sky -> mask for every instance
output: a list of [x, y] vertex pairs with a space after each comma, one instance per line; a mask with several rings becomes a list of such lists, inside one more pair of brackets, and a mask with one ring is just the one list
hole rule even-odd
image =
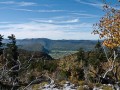
[[[4, 35], [5, 38], [10, 35], [14, 33], [17, 39], [34, 38], [47, 38], [56, 40], [59, 39], [67, 39], [86, 40], [97, 40], [99, 39], [98, 35], [95, 35], [91, 34], [93, 30], [93, 24], [97, 23], [99, 20], [104, 14], [102, 7], [102, 0], [0, 0], [0, 34]], [[115, 0], [110, 0], [114, 3]]]

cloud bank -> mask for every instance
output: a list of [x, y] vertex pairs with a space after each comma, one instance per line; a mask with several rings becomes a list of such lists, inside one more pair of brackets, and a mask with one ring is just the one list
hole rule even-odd
[[[2, 35], [6, 35], [4, 36], [6, 37], [12, 34], [15, 34], [17, 38], [21, 39], [28, 38], [43, 38], [58, 39], [85, 39], [89, 40], [97, 38], [95, 39], [99, 38], [98, 37], [91, 34], [91, 32], [92, 28], [90, 23], [84, 23], [74, 24], [76, 25], [72, 24], [71, 25], [69, 24], [62, 25], [58, 24], [42, 23], [35, 22], [31, 21], [32, 22], [25, 23], [19, 24], [21, 23], [11, 24], [6, 24], [0, 25], [0, 31]], [[76, 21], [78, 20], [74, 20], [72, 22]]]

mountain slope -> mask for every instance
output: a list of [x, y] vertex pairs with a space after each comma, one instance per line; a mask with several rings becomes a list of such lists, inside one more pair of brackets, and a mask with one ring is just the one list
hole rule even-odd
[[95, 45], [97, 41], [98, 40], [52, 40], [45, 38], [35, 38], [33, 39], [21, 39], [17, 40], [17, 45], [21, 48], [26, 50], [35, 51], [43, 51], [47, 52], [53, 50], [70, 51], [75, 51], [79, 49], [80, 48], [84, 48], [86, 50], [91, 50]]
[[[75, 50], [73, 51], [77, 50], [82, 47], [83, 48], [87, 50], [89, 50], [93, 48], [97, 41], [95, 40], [52, 40], [44, 38], [39, 38], [35, 39], [27, 39], [19, 40], [18, 39], [17, 44], [22, 46], [24, 48], [31, 46], [32, 47], [32, 46], [37, 49], [34, 50], [39, 50], [40, 45], [41, 46], [44, 46], [45, 49], [50, 50]], [[32, 48], [29, 48], [30, 49], [32, 50]]]

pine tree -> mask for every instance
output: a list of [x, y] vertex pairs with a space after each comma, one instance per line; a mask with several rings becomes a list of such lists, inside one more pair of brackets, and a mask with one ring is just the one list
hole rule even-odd
[[3, 39], [3, 35], [0, 34], [0, 55], [3, 54], [3, 45], [2, 41]]
[[80, 48], [78, 54], [77, 52], [77, 57], [78, 61], [81, 61], [83, 65], [83, 72], [80, 73], [84, 73], [84, 77], [86, 84], [88, 81], [88, 71], [89, 73], [88, 69], [89, 65], [88, 67], [88, 60], [89, 56], [88, 58], [88, 53], [83, 50], [83, 48]]
[[85, 57], [85, 53], [83, 49], [84, 48], [80, 48], [77, 54], [77, 57], [78, 61], [84, 61]]
[[98, 40], [97, 44], [95, 46], [95, 53], [94, 51], [95, 55], [95, 58], [99, 60], [101, 62], [107, 61], [106, 58], [104, 51], [102, 47], [102, 45], [100, 41]]
[[17, 80], [18, 75], [18, 71], [17, 70], [19, 69], [18, 60], [17, 62], [18, 58], [18, 54], [19, 56], [18, 52], [18, 48], [16, 44], [16, 40], [15, 35], [12, 34], [11, 36], [8, 36], [9, 41], [11, 41], [7, 44], [8, 50], [8, 61], [11, 63], [8, 64], [8, 68], [12, 69], [11, 70], [11, 72], [9, 76], [10, 76], [14, 84]]
[[102, 74], [104, 70], [103, 70], [101, 66], [101, 62], [107, 62], [107, 61], [104, 50], [103, 50], [101, 42], [98, 40], [97, 44], [95, 46], [94, 55], [94, 59], [93, 57], [94, 61], [93, 59], [94, 63], [95, 64], [93, 64], [96, 69], [98, 69], [97, 74], [100, 75]]
[[9, 54], [11, 54], [11, 58], [15, 61], [17, 61], [18, 57], [18, 48], [16, 44], [16, 40], [15, 35], [12, 34], [11, 36], [8, 36], [9, 41], [10, 41], [7, 45], [8, 48], [11, 53]]

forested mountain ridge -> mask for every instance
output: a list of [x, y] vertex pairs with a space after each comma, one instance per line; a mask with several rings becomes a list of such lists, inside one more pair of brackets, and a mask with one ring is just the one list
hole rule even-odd
[[[53, 50], [63, 50], [63, 51], [67, 50], [71, 51], [69, 50], [75, 51], [79, 49], [80, 47], [86, 49], [84, 50], [89, 50], [93, 49], [95, 44], [96, 44], [97, 40], [53, 40], [45, 38], [34, 38], [30, 39], [19, 39], [17, 40], [17, 44], [20, 48], [33, 51], [43, 51], [47, 52]], [[3, 41], [5, 42], [8, 40]]]

